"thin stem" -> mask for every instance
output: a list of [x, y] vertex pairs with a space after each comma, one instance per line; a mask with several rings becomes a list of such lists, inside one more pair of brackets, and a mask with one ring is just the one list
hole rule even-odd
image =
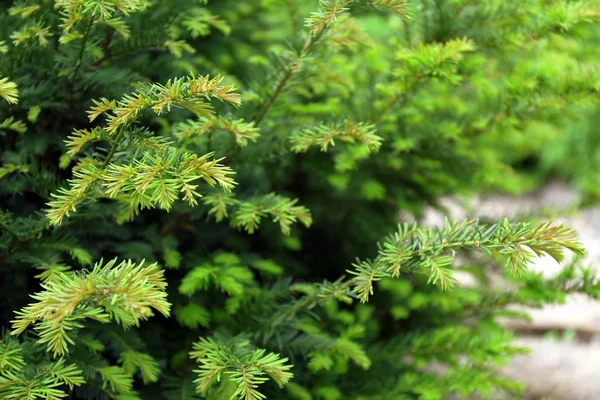
[[255, 125], [258, 126], [264, 118], [272, 104], [278, 96], [281, 91], [284, 87], [286, 83], [293, 73], [293, 64], [291, 64], [286, 70], [271, 95], [267, 98], [263, 104], [259, 113], [255, 119]]
[[329, 295], [325, 294], [320, 291], [310, 296], [306, 296], [298, 302], [292, 307], [283, 314], [283, 319], [288, 320], [295, 315], [301, 311], [311, 308], [315, 304], [332, 298], [343, 293], [351, 288], [357, 278], [350, 278], [337, 284], [334, 291], [334, 295]]
[[83, 36], [81, 47], [78, 55], [77, 64], [69, 83], [68, 91], [70, 95], [71, 93], [77, 76], [81, 68], [83, 57], [84, 51], [89, 38], [89, 34], [94, 23], [94, 17], [90, 18], [90, 19]]
[[411, 83], [406, 89], [403, 93], [397, 94], [391, 98], [383, 109], [377, 115], [372, 122], [372, 123], [376, 124], [380, 122], [381, 118], [386, 114], [396, 105], [400, 102], [403, 102], [408, 96], [417, 86], [422, 79], [422, 75], [417, 75]]
[[316, 33], [308, 40], [307, 40], [299, 53], [297, 61], [291, 61], [288, 65], [285, 72], [280, 79], [270, 96], [264, 101], [258, 114], [254, 120], [256, 127], [260, 124], [279, 95], [286, 85], [286, 84], [293, 74], [298, 68], [302, 58], [309, 54], [315, 44], [322, 36], [326, 28], [323, 24]]
[[102, 46], [103, 57], [96, 62], [95, 66], [100, 66], [106, 61], [110, 54], [109, 47], [113, 40], [115, 31], [114, 30], [110, 30], [106, 36]]
[[405, 19], [404, 18], [402, 22], [405, 36], [406, 44], [406, 45], [408, 48], [412, 48], [413, 47], [412, 42], [412, 36], [410, 26], [408, 23], [409, 22]]
[[102, 168], [106, 168], [111, 159], [114, 155], [118, 147], [118, 144], [121, 139], [124, 135], [125, 131], [125, 129], [121, 129], [121, 130], [117, 136], [111, 148], [102, 165]]

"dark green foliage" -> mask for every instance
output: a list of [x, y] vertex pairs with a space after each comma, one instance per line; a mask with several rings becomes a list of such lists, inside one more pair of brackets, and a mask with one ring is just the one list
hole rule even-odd
[[[302, 1], [272, 0], [173, 1], [161, 0], [23, 0], [3, 2], [0, 15], [0, 315], [5, 331], [0, 339], [0, 397], [10, 399], [356, 399], [445, 399], [449, 394], [486, 396], [499, 391], [517, 396], [522, 387], [493, 373], [523, 349], [511, 345], [512, 334], [499, 324], [498, 317], [523, 317], [507, 310], [508, 305], [534, 306], [563, 301], [567, 293], [579, 292], [600, 298], [600, 284], [575, 261], [550, 281], [526, 269], [535, 256], [548, 255], [562, 263], [566, 252], [584, 253], [572, 229], [550, 223], [495, 221], [447, 221], [439, 230], [398, 221], [398, 210], [419, 214], [443, 195], [500, 190], [518, 192], [540, 183], [526, 166], [540, 151], [552, 148], [556, 131], [596, 103], [600, 86], [593, 64], [594, 23], [600, 18], [600, 4], [585, 1], [341, 0]], [[468, 288], [456, 284], [456, 272], [471, 273], [476, 283]], [[488, 279], [491, 272], [512, 283], [512, 292], [499, 288]], [[441, 362], [448, 372], [438, 377], [428, 367]], [[541, 157], [552, 170], [552, 152]]]

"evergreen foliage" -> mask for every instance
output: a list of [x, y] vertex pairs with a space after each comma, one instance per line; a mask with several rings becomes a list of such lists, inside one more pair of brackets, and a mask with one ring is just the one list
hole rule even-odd
[[[575, 291], [600, 298], [600, 282], [576, 259], [550, 280], [526, 269], [535, 256], [547, 255], [562, 263], [567, 253], [584, 254], [573, 229], [549, 222], [449, 221], [438, 229], [397, 220], [400, 209], [416, 215], [443, 195], [491, 191], [523, 191], [539, 183], [527, 167], [532, 157], [556, 145], [556, 132], [597, 104], [600, 81], [593, 64], [600, 4], [592, 1], [530, 0], [325, 0], [315, 1], [257, 0], [183, 1], [157, 0], [15, 0], [0, 6], [0, 312], [0, 399], [322, 399], [438, 399], [505, 392], [517, 397], [523, 387], [494, 374], [515, 355], [527, 351], [512, 345], [513, 334], [498, 322], [500, 317], [524, 318], [509, 305], [540, 306], [561, 301]], [[468, 287], [455, 284], [457, 272], [471, 273], [476, 283]], [[511, 291], [500, 288], [489, 279], [494, 273], [510, 283]], [[448, 369], [441, 377], [427, 367], [440, 362]]]

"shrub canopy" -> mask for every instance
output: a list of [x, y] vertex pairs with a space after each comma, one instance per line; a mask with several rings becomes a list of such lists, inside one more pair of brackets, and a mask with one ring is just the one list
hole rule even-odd
[[[515, 304], [535, 306], [562, 301], [570, 291], [600, 296], [594, 275], [574, 261], [550, 281], [526, 269], [535, 256], [548, 255], [562, 263], [566, 252], [584, 253], [573, 230], [553, 223], [464, 220], [433, 228], [411, 223], [399, 210], [417, 217], [442, 196], [499, 190], [517, 193], [540, 184], [539, 153], [546, 164], [556, 159], [556, 134], [597, 102], [600, 82], [594, 63], [595, 23], [600, 17], [600, 5], [596, 2], [545, 0], [324, 0], [318, 1], [256, 0], [187, 1], [161, 0], [22, 0], [4, 2], [0, 10], [0, 262], [1, 279], [0, 397], [8, 399], [356, 399], [434, 399], [505, 392], [518, 396], [522, 386], [493, 373], [523, 349], [511, 345], [513, 334], [497, 322], [498, 317], [520, 317], [506, 308]], [[472, 274], [475, 283], [467, 288], [456, 284], [456, 272]], [[492, 274], [510, 282], [512, 291], [493, 284]], [[441, 362], [447, 371], [439, 377], [427, 367]]]

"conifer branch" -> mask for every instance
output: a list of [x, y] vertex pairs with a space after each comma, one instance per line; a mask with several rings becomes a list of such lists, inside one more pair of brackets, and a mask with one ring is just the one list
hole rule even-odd
[[93, 141], [106, 140], [108, 139], [108, 135], [100, 128], [96, 128], [91, 130], [83, 129], [79, 130], [75, 130], [64, 142], [67, 148], [66, 154], [73, 156], [82, 151], [82, 148], [88, 143]]
[[80, 386], [85, 383], [83, 372], [74, 364], [68, 364], [62, 357], [53, 362], [40, 361], [33, 365], [25, 363], [22, 356], [24, 346], [6, 332], [0, 336], [0, 398], [7, 399], [40, 399], [44, 398], [53, 399], [63, 398], [67, 396], [67, 387], [71, 390], [76, 386]]
[[237, 340], [225, 341], [220, 338], [201, 338], [195, 344], [189, 356], [199, 364], [199, 368], [193, 372], [198, 373], [198, 378], [194, 381], [197, 385], [197, 391], [202, 394], [206, 394], [208, 390], [218, 383], [223, 376], [235, 384], [236, 390], [230, 399], [249, 400], [261, 400], [267, 397], [257, 389], [270, 378], [282, 388], [294, 375], [288, 371], [293, 367], [287, 363], [288, 358], [281, 358], [279, 354], [273, 353], [268, 353], [263, 349], [252, 350], [247, 341]]
[[395, 58], [400, 67], [393, 73], [394, 83], [397, 87], [394, 95], [384, 103], [383, 109], [379, 110], [374, 120], [375, 123], [379, 122], [392, 108], [402, 101], [420, 84], [426, 80], [437, 79], [455, 85], [461, 82], [462, 76], [457, 72], [466, 54], [475, 50], [475, 44], [472, 40], [466, 38], [462, 39], [452, 39], [445, 43], [422, 44], [415, 48], [404, 48], [396, 53]]
[[21, 370], [25, 365], [21, 347], [17, 340], [9, 336], [7, 332], [3, 332], [0, 341], [0, 374], [5, 372]]
[[158, 381], [160, 370], [155, 359], [147, 353], [143, 353], [131, 350], [128, 350], [121, 353], [118, 361], [122, 366], [123, 370], [129, 375], [133, 375], [136, 370], [139, 369], [144, 383], [147, 384]]
[[10, 104], [14, 104], [18, 103], [18, 94], [17, 85], [13, 82], [5, 78], [0, 78], [0, 95], [4, 100]]
[[[297, 398], [446, 398], [451, 390], [466, 398], [516, 388], [490, 371], [516, 353], [506, 328], [493, 322], [497, 316], [512, 316], [506, 305], [540, 306], [561, 301], [571, 292], [600, 298], [600, 282], [593, 272], [568, 267], [549, 280], [525, 268], [537, 255], [549, 255], [562, 262], [565, 251], [583, 252], [572, 230], [561, 226], [459, 221], [438, 229], [404, 225], [383, 241], [373, 260], [357, 260], [349, 276], [330, 282], [320, 280], [337, 272], [351, 249], [360, 250], [400, 208], [416, 210], [426, 202], [460, 189], [517, 188], [521, 182], [504, 179], [503, 171], [544, 145], [565, 112], [596, 104], [600, 85], [592, 62], [597, 40], [587, 26], [600, 19], [597, 2], [544, 0], [521, 3], [436, 0], [434, 5], [420, 0], [319, 0], [317, 11], [305, 19], [305, 36], [297, 32], [298, 11], [310, 6], [296, 2], [221, 0], [225, 18], [214, 15], [200, 2], [131, 0], [20, 0], [0, 13], [4, 41], [0, 39], [0, 103], [0, 135], [5, 135], [0, 180], [0, 268], [12, 279], [0, 289], [5, 305], [18, 309], [10, 331], [0, 336], [0, 398], [51, 400], [76, 397], [134, 400], [160, 392], [167, 400]], [[231, 81], [247, 86], [261, 65], [269, 64], [263, 52], [291, 42], [298, 44], [282, 55], [273, 80], [246, 96], [256, 104], [249, 118], [215, 111], [241, 105], [234, 87], [218, 77], [193, 74], [154, 85], [157, 76], [177, 76], [179, 70], [232, 71]], [[484, 262], [459, 266], [456, 254], [481, 251], [502, 262], [512, 290], [498, 289], [488, 283]], [[170, 314], [162, 267], [138, 263], [142, 258], [160, 260], [175, 283], [175, 319], [140, 324], [155, 313]], [[320, 231], [287, 237], [296, 223], [311, 226], [313, 215], [302, 203], [304, 196], [318, 214]], [[224, 46], [202, 50], [210, 59], [191, 55], [222, 40], [196, 40], [217, 31], [233, 37]], [[441, 378], [422, 372], [419, 366], [431, 361], [447, 362], [449, 372]], [[454, 285], [455, 271], [471, 272], [479, 284], [445, 291]], [[129, 255], [138, 260], [92, 264], [96, 254]], [[88, 127], [74, 114], [90, 100]], [[184, 349], [192, 330], [205, 332], [192, 349]], [[42, 283], [30, 302], [25, 288], [36, 277]], [[336, 169], [327, 168], [318, 150], [331, 153]], [[270, 138], [260, 140], [260, 123], [273, 127]], [[51, 194], [46, 215], [38, 215], [40, 203]], [[407, 25], [409, 9], [423, 29]], [[517, 146], [518, 150], [508, 160], [500, 150]], [[58, 158], [57, 143], [65, 139], [66, 153]], [[125, 225], [147, 207], [156, 210]], [[370, 298], [378, 283], [386, 296]], [[253, 233], [262, 228], [261, 234], [251, 238], [234, 230]], [[523, 133], [535, 133], [536, 141], [523, 140]], [[291, 90], [301, 74], [309, 79]], [[374, 119], [359, 123], [351, 114]], [[245, 192], [233, 193], [238, 179]], [[280, 394], [270, 380], [289, 391]], [[226, 161], [218, 155], [233, 150]], [[389, 43], [400, 45], [388, 54]]]
[[121, 129], [119, 133], [117, 135], [113, 143], [112, 144], [110, 149], [102, 164], [102, 168], [106, 168], [109, 164], [117, 150], [121, 141], [125, 135], [125, 129]]
[[214, 98], [231, 104], [238, 107], [241, 103], [240, 96], [232, 91], [236, 88], [232, 85], [226, 86], [219, 84], [224, 79], [219, 75], [211, 79], [208, 75], [196, 77], [191, 76], [185, 79], [177, 79], [169, 80], [166, 85], [156, 84], [142, 87], [132, 94], [124, 96], [122, 100], [114, 103], [104, 99], [93, 107], [89, 113], [90, 121], [104, 113], [108, 113], [106, 132], [113, 134], [128, 126], [132, 122], [144, 111], [150, 109], [160, 115], [165, 109], [169, 111], [172, 106], [188, 109], [198, 115], [208, 116], [212, 115], [212, 106], [203, 100]]
[[8, 129], [16, 132], [21, 134], [26, 132], [27, 131], [27, 127], [23, 121], [17, 120], [13, 117], [10, 117], [6, 119], [1, 123], [0, 124], [0, 130], [4, 129]]
[[234, 197], [233, 193], [223, 192], [216, 192], [203, 196], [202, 200], [203, 204], [210, 207], [208, 213], [213, 216], [217, 222], [221, 221], [225, 218], [229, 216], [228, 208], [239, 204], [239, 201]]
[[289, 235], [291, 231], [291, 225], [298, 221], [302, 222], [308, 228], [312, 223], [312, 217], [310, 211], [306, 207], [296, 205], [298, 199], [290, 199], [274, 193], [269, 194], [249, 201], [240, 202], [237, 210], [232, 214], [232, 226], [242, 228], [251, 234], [254, 233], [260, 224], [261, 219], [268, 215], [273, 216], [273, 222], [279, 223], [281, 230], [284, 235]]
[[357, 123], [349, 120], [341, 124], [322, 125], [311, 128], [298, 131], [290, 136], [290, 141], [292, 145], [292, 151], [297, 152], [306, 152], [311, 146], [316, 145], [320, 147], [322, 152], [326, 152], [329, 146], [335, 146], [335, 139], [348, 143], [358, 143], [366, 145], [370, 151], [375, 152], [380, 148], [383, 139], [375, 134], [375, 130], [374, 126], [363, 123]]
[[85, 18], [93, 18], [100, 21], [104, 21], [118, 18], [119, 15], [127, 16], [137, 11], [141, 11], [151, 4], [146, 0], [116, 0], [97, 2], [99, 1], [79, 0], [56, 0], [54, 5], [56, 8], [61, 9], [61, 13], [65, 22], [65, 29], [67, 30], [75, 23]]
[[[307, 39], [297, 55], [296, 59], [288, 61], [283, 73], [269, 96], [264, 100], [258, 113], [254, 120], [255, 125], [258, 126], [262, 121], [275, 101], [286, 86], [289, 80], [300, 67], [303, 60], [310, 54], [314, 47], [335, 24], [337, 20], [349, 10], [352, 0], [319, 0], [319, 11], [314, 13], [307, 19], [305, 25], [311, 29], [311, 36]], [[369, 2], [369, 4], [376, 7], [388, 8], [407, 19], [407, 2], [404, 0], [377, 0]]]
[[234, 264], [223, 264], [215, 260], [214, 264], [210, 263], [205, 263], [195, 267], [183, 278], [179, 288], [179, 292], [184, 295], [191, 296], [198, 291], [203, 291], [207, 290], [211, 283], [221, 291], [231, 296], [240, 296], [245, 292], [245, 287], [251, 284], [254, 276], [250, 270], [246, 267]]
[[311, 28], [311, 36], [307, 39], [302, 47], [299, 51], [296, 59], [288, 61], [287, 65], [282, 75], [269, 96], [264, 100], [258, 113], [254, 120], [255, 127], [260, 124], [279, 95], [285, 87], [292, 76], [300, 67], [303, 58], [308, 56], [327, 30], [332, 27], [338, 17], [348, 10], [346, 6], [350, 0], [320, 0], [319, 5], [321, 9], [319, 12], [315, 13], [306, 21], [306, 25]]
[[362, 302], [366, 302], [373, 293], [374, 283], [382, 278], [399, 276], [401, 270], [412, 271], [428, 270], [429, 282], [437, 285], [444, 289], [452, 287], [454, 283], [452, 264], [457, 250], [482, 250], [491, 255], [496, 253], [504, 257], [506, 265], [515, 274], [520, 274], [532, 260], [534, 256], [549, 255], [558, 262], [562, 262], [565, 248], [579, 255], [583, 253], [583, 248], [576, 238], [575, 231], [562, 225], [554, 225], [546, 222], [534, 228], [525, 223], [511, 224], [507, 220], [491, 225], [480, 224], [477, 220], [451, 223], [447, 220], [443, 230], [404, 225], [400, 226], [398, 232], [387, 237], [375, 260], [358, 261], [349, 272], [354, 275], [354, 291]]
[[83, 58], [87, 43], [89, 39], [91, 30], [94, 24], [95, 19], [93, 15], [88, 21], [88, 23], [83, 34], [82, 42], [80, 48], [77, 58], [76, 62], [75, 69], [69, 81], [68, 88], [68, 92], [70, 96], [74, 85], [78, 74], [80, 70], [83, 63]]
[[48, 348], [55, 356], [68, 353], [68, 345], [74, 343], [68, 332], [83, 326], [77, 321], [89, 318], [105, 323], [114, 320], [125, 328], [139, 325], [140, 321], [146, 320], [153, 315], [153, 309], [166, 316], [170, 314], [170, 305], [166, 300], [166, 284], [162, 272], [155, 263], [144, 268], [144, 261], [137, 265], [131, 261], [124, 261], [117, 265], [115, 258], [103, 265], [102, 261], [96, 263], [91, 272], [83, 273], [56, 273], [53, 279], [40, 284], [45, 290], [32, 296], [37, 301], [17, 312], [17, 318], [13, 322], [13, 335], [21, 334], [29, 325], [35, 324], [40, 337], [38, 343], [46, 343]]
[[51, 196], [55, 199], [46, 204], [50, 207], [46, 212], [46, 216], [52, 225], [60, 225], [65, 217], [68, 217], [70, 213], [75, 211], [78, 204], [86, 198], [86, 192], [100, 179], [101, 171], [97, 168], [90, 166], [87, 170], [73, 171], [73, 177], [69, 182], [71, 185], [70, 189], [60, 188], [57, 193], [51, 193]]
[[310, 210], [303, 206], [297, 205], [298, 199], [291, 199], [284, 196], [272, 193], [243, 200], [235, 198], [233, 194], [229, 193], [215, 192], [203, 196], [202, 201], [205, 205], [210, 206], [208, 213], [214, 217], [218, 223], [231, 214], [231, 225], [235, 227], [244, 229], [247, 233], [252, 234], [258, 229], [263, 218], [272, 217], [272, 221], [279, 224], [283, 235], [289, 235], [291, 231], [291, 225], [297, 222], [301, 222], [304, 226], [309, 227], [312, 223], [312, 216]]
[[274, 90], [262, 104], [261, 108], [257, 115], [254, 119], [254, 123], [257, 127], [261, 123], [264, 118], [272, 105], [279, 95], [281, 91], [285, 86], [287, 82], [292, 75], [297, 66], [296, 64], [290, 63], [276, 85]]
[[20, 29], [13, 32], [10, 37], [12, 40], [14, 45], [18, 47], [23, 45], [29, 41], [33, 41], [37, 40], [40, 46], [45, 47], [49, 44], [49, 38], [54, 35], [50, 32], [50, 27], [46, 26], [41, 22], [37, 23], [32, 23], [25, 26]]
[[225, 118], [218, 116], [201, 117], [196, 121], [190, 120], [179, 123], [174, 128], [174, 135], [181, 140], [185, 140], [197, 135], [203, 135], [211, 133], [216, 130], [228, 131], [234, 135], [237, 144], [241, 147], [245, 147], [250, 142], [255, 142], [260, 135], [258, 130], [255, 126], [253, 122], [248, 123], [241, 119], [236, 120], [229, 118]]
[[600, 6], [597, 2], [591, 1], [589, 2], [584, 2], [571, 3], [565, 2], [556, 2], [548, 5], [548, 9], [544, 19], [541, 21], [538, 35], [549, 32], [557, 32], [566, 33], [578, 26], [583, 25], [591, 24], [600, 20]]
[[409, 19], [408, 10], [408, 0], [374, 0], [369, 3], [373, 6], [377, 8], [386, 8], [391, 10], [398, 15], [405, 19]]
[[[173, 106], [187, 109], [206, 117], [212, 114], [212, 106], [204, 100], [214, 98], [236, 106], [240, 106], [240, 98], [234, 91], [234, 85], [221, 85], [222, 77], [201, 76], [168, 81], [166, 85], [155, 84], [144, 86], [131, 95], [126, 95], [120, 102], [103, 98], [95, 102], [88, 115], [91, 122], [103, 114], [108, 114], [106, 127], [77, 131], [67, 139], [68, 155], [75, 155], [88, 142], [102, 140], [112, 143], [109, 152], [101, 163], [91, 159], [83, 159], [70, 181], [71, 187], [52, 194], [53, 200], [48, 203], [50, 209], [46, 213], [52, 224], [59, 225], [84, 199], [104, 197], [127, 199], [129, 210], [136, 214], [139, 209], [154, 207], [170, 210], [173, 204], [179, 197], [178, 193], [183, 193], [183, 199], [193, 206], [198, 205], [197, 198], [202, 197], [196, 190], [198, 185], [191, 182], [201, 179], [211, 186], [219, 185], [226, 191], [230, 191], [236, 183], [230, 176], [235, 172], [220, 163], [223, 159], [210, 159], [212, 152], [201, 157], [176, 149], [169, 142], [148, 138], [148, 131], [128, 128], [143, 111], [150, 109], [159, 114]], [[121, 160], [122, 164], [111, 163], [116, 153], [132, 140], [137, 145], [149, 146], [149, 150], [138, 159]], [[251, 125], [245, 125], [239, 121], [220, 121], [219, 125], [233, 130], [241, 144], [258, 135]], [[136, 154], [137, 147], [132, 145], [132, 153]]]
[[279, 311], [273, 314], [266, 325], [268, 329], [273, 329], [280, 323], [291, 320], [297, 315], [311, 308], [320, 303], [330, 300], [337, 300], [348, 304], [352, 302], [351, 291], [350, 290], [355, 280], [339, 278], [336, 282], [311, 285], [301, 284], [295, 284], [290, 287], [291, 291], [306, 294], [303, 297], [291, 302], [285, 306], [281, 306]]

